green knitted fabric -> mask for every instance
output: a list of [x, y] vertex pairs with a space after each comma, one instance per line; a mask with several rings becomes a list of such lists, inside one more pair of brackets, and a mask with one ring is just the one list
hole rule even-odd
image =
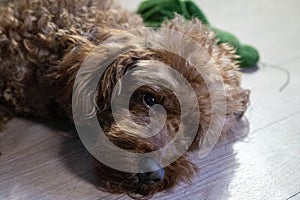
[[257, 50], [253, 47], [248, 45], [241, 45], [237, 50], [237, 54], [241, 56], [239, 60], [240, 60], [240, 66], [243, 67], [248, 67], [255, 66], [259, 60], [259, 54]]
[[212, 28], [209, 22], [202, 11], [200, 9], [193, 1], [189, 0], [146, 0], [141, 3], [137, 11], [143, 18], [146, 25], [150, 27], [160, 27], [162, 23], [165, 19], [173, 19], [175, 16], [175, 12], [183, 16], [188, 20], [193, 18], [197, 18], [201, 20], [205, 24], [209, 26], [216, 34], [216, 38], [218, 38], [220, 43], [228, 43], [235, 48], [237, 53], [240, 57], [239, 59], [240, 63], [240, 67], [247, 68], [256, 66], [259, 60], [259, 54], [257, 50], [253, 47], [248, 45], [242, 45], [235, 35], [232, 34], [225, 31], [220, 30], [216, 28]]

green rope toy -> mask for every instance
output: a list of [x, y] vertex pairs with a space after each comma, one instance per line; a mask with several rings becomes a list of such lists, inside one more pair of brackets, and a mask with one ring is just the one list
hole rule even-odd
[[259, 54], [257, 50], [253, 47], [248, 45], [242, 45], [235, 35], [230, 33], [220, 30], [216, 28], [212, 28], [207, 19], [203, 13], [197, 5], [193, 1], [189, 0], [146, 0], [141, 3], [137, 11], [143, 18], [145, 25], [151, 27], [160, 27], [165, 18], [172, 19], [175, 17], [175, 12], [185, 17], [185, 19], [190, 20], [193, 18], [197, 18], [210, 27], [216, 34], [216, 38], [218, 38], [220, 43], [228, 43], [236, 49], [236, 54], [240, 56], [239, 60], [241, 68], [246, 68], [255, 67], [259, 60]]

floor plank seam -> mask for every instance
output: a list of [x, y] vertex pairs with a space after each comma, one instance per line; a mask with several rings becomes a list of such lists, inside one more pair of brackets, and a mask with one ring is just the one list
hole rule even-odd
[[300, 193], [300, 191], [296, 193], [284, 200], [288, 200], [292, 199], [297, 196], [300, 197], [298, 196]]
[[266, 128], [271, 127], [273, 125], [288, 119], [291, 117], [292, 117], [300, 113], [300, 111], [297, 111], [293, 113], [280, 119], [270, 123], [266, 125], [253, 130], [252, 133], [252, 134], [262, 130]]

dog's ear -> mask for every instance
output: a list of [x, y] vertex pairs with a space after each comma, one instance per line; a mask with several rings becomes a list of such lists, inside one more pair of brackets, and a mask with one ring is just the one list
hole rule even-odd
[[[197, 95], [199, 99], [199, 102], [201, 117], [200, 125], [201, 129], [191, 149], [196, 149], [199, 144], [206, 146], [206, 145], [200, 137], [205, 136], [207, 141], [214, 141], [214, 139], [218, 137], [221, 129], [222, 123], [216, 125], [212, 130], [208, 125], [215, 122], [211, 120], [213, 115], [218, 118], [224, 118], [225, 122], [222, 133], [228, 132], [236, 122], [236, 118], [241, 116], [247, 107], [249, 92], [246, 91], [240, 88], [240, 73], [238, 67], [237, 57], [234, 48], [227, 44], [218, 44], [218, 41], [215, 37], [215, 33], [210, 30], [207, 26], [197, 19], [194, 19], [190, 21], [185, 20], [182, 16], [177, 15], [173, 20], [167, 20], [162, 24], [162, 29], [171, 30], [168, 32], [178, 32], [183, 34], [183, 37], [174, 35], [175, 36], [168, 39], [173, 41], [168, 45], [177, 50], [179, 55], [188, 59], [188, 61], [192, 61], [193, 65], [204, 78], [205, 76], [205, 82], [199, 79], [198, 83], [195, 81]], [[212, 110], [223, 110], [226, 116], [222, 116], [219, 111], [215, 112]], [[223, 105], [227, 105], [224, 110]], [[210, 145], [210, 142], [206, 143]]]

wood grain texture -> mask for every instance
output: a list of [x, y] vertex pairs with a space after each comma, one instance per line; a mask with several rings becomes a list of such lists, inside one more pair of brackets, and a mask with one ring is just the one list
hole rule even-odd
[[[201, 168], [200, 172], [193, 180], [191, 184], [181, 184], [173, 190], [157, 194], [153, 199], [177, 199], [240, 200], [258, 199], [269, 200], [300, 200], [300, 66], [300, 40], [298, 36], [300, 29], [299, 23], [300, 17], [298, 10], [300, 5], [299, 1], [291, 0], [284, 1], [272, 0], [261, 1], [231, 0], [226, 1], [216, 0], [197, 0], [213, 24], [235, 33], [239, 38], [256, 46], [260, 49], [263, 61], [268, 64], [262, 66], [255, 72], [243, 74], [243, 83], [244, 87], [251, 89], [251, 106], [243, 120], [231, 135], [224, 136], [206, 158], [199, 159], [196, 155], [194, 161]], [[114, 195], [101, 191], [94, 178], [94, 171], [91, 164], [91, 158], [75, 134], [56, 130], [44, 124], [24, 119], [16, 118], [11, 121], [5, 131], [0, 133], [0, 196], [0, 200], [48, 200], [52, 199], [89, 200], [106, 199], [104, 200], [131, 199], [123, 195]], [[122, 0], [123, 5], [134, 9], [140, 1]], [[287, 86], [282, 89], [286, 82], [289, 75], [290, 79]], [[275, 13], [280, 10], [280, 15]]]

